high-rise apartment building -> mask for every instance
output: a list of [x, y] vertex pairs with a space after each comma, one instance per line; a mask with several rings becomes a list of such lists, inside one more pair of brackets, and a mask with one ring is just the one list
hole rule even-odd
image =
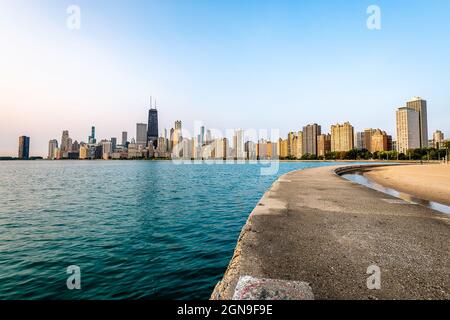
[[419, 114], [419, 124], [420, 148], [427, 148], [428, 146], [428, 133], [427, 110], [427, 101], [419, 97], [416, 97], [406, 103], [407, 108], [417, 111]]
[[111, 145], [112, 151], [111, 151], [112, 153], [116, 152], [117, 146], [117, 138], [113, 137], [112, 137], [110, 141], [111, 141]]
[[69, 131], [65, 130], [64, 130], [62, 134], [61, 143], [61, 144], [60, 148], [62, 153], [63, 153], [67, 152], [71, 150], [71, 144], [69, 139], [70, 139], [69, 135]]
[[128, 141], [128, 136], [127, 132], [123, 131], [125, 132], [122, 132], [122, 146], [126, 146]]
[[112, 148], [112, 144], [111, 141], [106, 140], [102, 140], [101, 142], [102, 152], [101, 158], [105, 160], [106, 160], [110, 159], [113, 152]]
[[290, 132], [288, 133], [287, 144], [287, 151], [288, 157], [293, 158], [295, 157], [295, 143], [296, 135], [294, 132]]
[[47, 159], [52, 160], [56, 158], [56, 151], [58, 148], [58, 141], [55, 139], [53, 139], [49, 141], [48, 154], [48, 155]]
[[284, 140], [280, 138], [279, 140], [280, 158], [284, 159], [288, 157], [288, 139]]
[[438, 130], [434, 132], [433, 137], [433, 147], [437, 149], [441, 149], [443, 146], [444, 139], [444, 135], [442, 131]]
[[182, 155], [180, 154], [182, 151], [182, 147], [181, 143], [183, 139], [182, 134], [182, 122], [180, 121], [176, 121], [175, 123], [175, 127], [171, 132], [171, 152], [175, 153], [176, 157], [180, 157]]
[[236, 130], [233, 138], [234, 158], [240, 160], [246, 159], [245, 151], [244, 138], [244, 130]]
[[310, 124], [302, 128], [303, 129], [302, 150], [303, 155], [309, 154], [310, 155], [317, 155], [317, 137], [322, 134], [321, 133], [321, 126], [317, 124]]
[[301, 159], [303, 155], [303, 132], [301, 131], [300, 130], [297, 134], [297, 138], [295, 142], [294, 140], [294, 157], [297, 159]]
[[420, 122], [420, 117], [419, 112], [411, 108], [406, 107], [402, 107], [397, 110], [396, 115], [397, 142], [397, 151], [401, 153], [406, 153], [408, 149], [421, 148]]
[[372, 144], [372, 135], [374, 134], [375, 130], [371, 128], [367, 128], [369, 129], [365, 129], [364, 132], [363, 149], [370, 151], [372, 150], [371, 142]]
[[356, 132], [355, 135], [355, 148], [359, 150], [361, 150], [365, 149], [364, 146], [364, 132]]
[[318, 142], [317, 140], [318, 148], [317, 155], [320, 157], [324, 157], [327, 153], [331, 152], [331, 135], [329, 134], [322, 134], [318, 136]]
[[352, 125], [348, 122], [347, 122], [342, 125], [341, 124], [331, 125], [331, 152], [346, 152], [354, 149], [354, 129]]
[[372, 133], [371, 142], [371, 147], [369, 151], [373, 153], [375, 152], [388, 151], [390, 150], [392, 142], [392, 140], [386, 133], [386, 132], [379, 129], [377, 129]]
[[146, 147], [147, 145], [147, 124], [143, 123], [137, 123], [136, 126], [136, 144], [142, 146]]
[[29, 158], [30, 140], [30, 138], [26, 136], [21, 136], [20, 138], [19, 136], [19, 141], [18, 158], [22, 160], [28, 160]]

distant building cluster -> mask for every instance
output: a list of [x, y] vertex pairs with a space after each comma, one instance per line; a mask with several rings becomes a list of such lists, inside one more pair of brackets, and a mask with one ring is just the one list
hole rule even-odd
[[[213, 137], [211, 130], [207, 130], [202, 126], [198, 135], [193, 138], [183, 138], [182, 121], [176, 121], [170, 130], [165, 129], [160, 136], [157, 107], [152, 105], [151, 100], [148, 116], [148, 123], [136, 123], [136, 138], [129, 141], [127, 132], [122, 132], [121, 141], [114, 137], [97, 141], [95, 127], [93, 126], [86, 142], [73, 141], [67, 130], [62, 132], [60, 143], [55, 139], [49, 140], [48, 151], [48, 159], [79, 159], [84, 160], [105, 159], [168, 159], [172, 158], [208, 160], [229, 159], [241, 160], [288, 159], [326, 159], [331, 154], [345, 153], [353, 150], [366, 151], [373, 154], [382, 152], [395, 151], [399, 154], [406, 154], [408, 150], [430, 148], [443, 149], [448, 141], [444, 140], [444, 134], [439, 130], [434, 133], [432, 141], [428, 139], [427, 102], [420, 98], [414, 98], [396, 111], [396, 126], [397, 140], [393, 140], [392, 136], [380, 129], [369, 128], [359, 132], [355, 132], [354, 127], [348, 122], [332, 125], [329, 133], [323, 133], [320, 125], [315, 123], [304, 126], [300, 131], [288, 133], [286, 139], [280, 138], [274, 141], [263, 139], [256, 141], [251, 141], [244, 130], [235, 130], [232, 138]], [[19, 159], [29, 159], [30, 137], [22, 136], [19, 140]]]

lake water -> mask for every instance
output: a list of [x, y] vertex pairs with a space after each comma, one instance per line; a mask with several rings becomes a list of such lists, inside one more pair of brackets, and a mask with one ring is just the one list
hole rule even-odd
[[[231, 258], [240, 232], [250, 213], [264, 193], [280, 175], [297, 169], [338, 164], [336, 163], [280, 163], [279, 173], [272, 176], [260, 176], [261, 165], [252, 164], [176, 165], [170, 162], [130, 161], [113, 161], [0, 162], [0, 299], [208, 299], [215, 285], [221, 278]], [[66, 284], [67, 277], [66, 268], [72, 265], [81, 267], [81, 290], [68, 290]]]

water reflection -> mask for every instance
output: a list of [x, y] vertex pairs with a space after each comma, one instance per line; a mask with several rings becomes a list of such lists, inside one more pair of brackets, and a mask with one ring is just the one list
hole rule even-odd
[[397, 191], [397, 190], [385, 187], [369, 179], [365, 176], [363, 172], [357, 172], [350, 174], [343, 174], [342, 177], [353, 182], [363, 185], [370, 188], [390, 195], [401, 199], [406, 201], [410, 203], [421, 205], [443, 213], [450, 214], [450, 206], [435, 202], [422, 199], [412, 196], [412, 195]]

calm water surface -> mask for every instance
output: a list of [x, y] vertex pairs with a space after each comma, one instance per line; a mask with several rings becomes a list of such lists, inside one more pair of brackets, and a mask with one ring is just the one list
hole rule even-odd
[[[298, 169], [338, 164], [334, 163], [280, 163], [280, 170], [276, 176], [260, 176], [261, 165], [206, 165], [175, 165], [170, 162], [123, 161], [73, 162], [31, 162], [0, 162], [0, 299], [208, 299], [215, 285], [221, 278], [233, 253], [238, 236], [250, 213], [269, 186], [282, 174]], [[66, 267], [76, 265], [81, 268], [82, 290], [69, 291], [66, 286]]]

